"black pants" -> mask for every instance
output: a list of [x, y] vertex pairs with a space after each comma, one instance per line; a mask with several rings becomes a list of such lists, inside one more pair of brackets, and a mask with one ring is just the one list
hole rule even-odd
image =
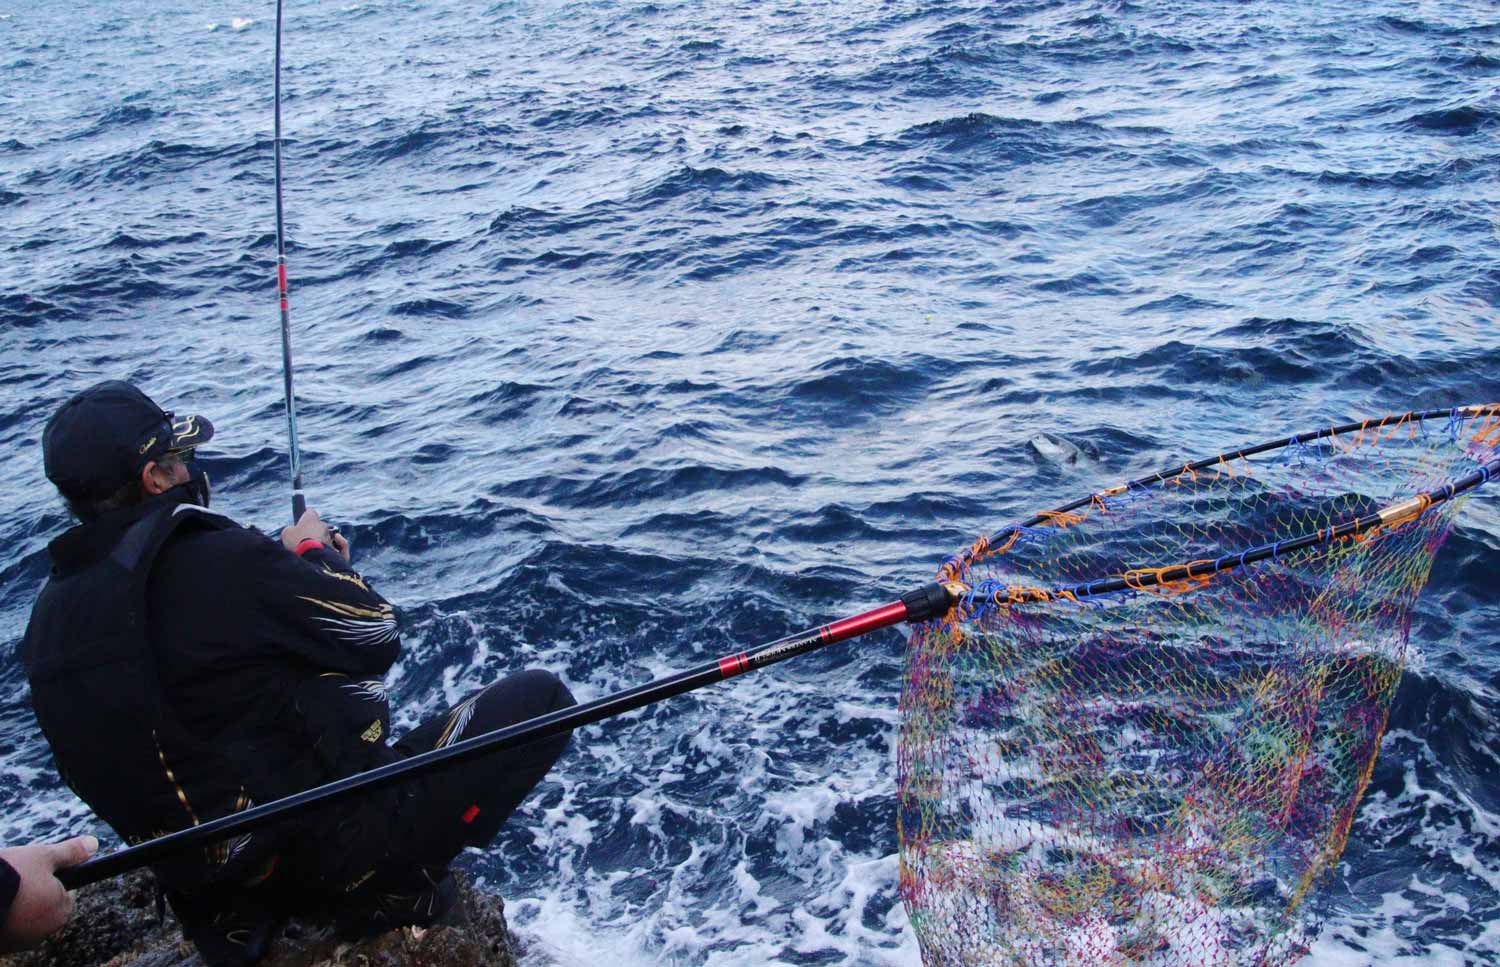
[[[295, 916], [352, 916], [390, 896], [415, 895], [434, 886], [465, 846], [485, 846], [566, 749], [570, 736], [566, 733], [503, 752], [488, 754], [358, 798], [353, 804], [329, 807], [292, 828], [266, 878], [254, 886], [225, 887], [188, 895], [166, 892], [186, 931], [219, 924], [223, 933], [241, 925]], [[533, 669], [506, 678], [470, 695], [455, 707], [416, 728], [383, 751], [382, 760], [392, 762], [574, 705], [572, 694], [553, 673]]]
[[[487, 755], [433, 772], [408, 784], [403, 793], [394, 832], [401, 840], [392, 849], [403, 859], [425, 866], [446, 866], [466, 846], [486, 846], [528, 794], [540, 782], [565, 749], [571, 735], [565, 733], [506, 751]], [[574, 705], [576, 701], [561, 680], [548, 671], [530, 670], [506, 678], [472, 694], [452, 709], [405, 734], [393, 747], [402, 757], [410, 757]]]
[[[430, 885], [466, 846], [485, 846], [566, 749], [570, 735], [565, 733], [506, 751], [487, 754], [356, 798], [352, 805], [331, 807], [296, 830], [263, 894], [298, 913], [332, 904], [340, 908], [378, 894], [407, 894]], [[382, 752], [382, 762], [394, 762], [576, 704], [567, 687], [551, 672], [530, 670], [506, 678], [476, 692], [446, 712], [418, 726]]]

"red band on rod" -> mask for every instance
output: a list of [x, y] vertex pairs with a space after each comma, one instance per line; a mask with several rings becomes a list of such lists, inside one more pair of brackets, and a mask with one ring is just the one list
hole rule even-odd
[[906, 605], [902, 601], [897, 601], [862, 614], [834, 622], [821, 629], [825, 641], [834, 642], [857, 636], [904, 621], [907, 615]]
[[286, 268], [284, 263], [278, 263], [278, 282], [280, 291], [284, 296], [287, 291], [287, 281]]
[[722, 678], [726, 679], [749, 671], [748, 655], [743, 652], [737, 655], [725, 657], [719, 660], [719, 670]]

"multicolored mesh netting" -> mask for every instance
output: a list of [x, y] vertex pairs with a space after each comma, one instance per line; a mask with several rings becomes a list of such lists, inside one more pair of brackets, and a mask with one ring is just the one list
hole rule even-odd
[[[1306, 952], [1317, 918], [1298, 907], [1340, 854], [1369, 779], [1406, 652], [1411, 609], [1463, 497], [1440, 489], [1465, 477], [1499, 475], [1500, 420], [1494, 407], [1472, 407], [1426, 418], [1407, 416], [1167, 473], [1106, 491], [980, 542], [946, 564], [939, 580], [961, 582], [969, 591], [947, 619], [916, 626], [910, 640], [899, 748], [901, 889], [927, 965], [1061, 966], [1290, 964]], [[1286, 546], [1307, 534], [1313, 546]]]

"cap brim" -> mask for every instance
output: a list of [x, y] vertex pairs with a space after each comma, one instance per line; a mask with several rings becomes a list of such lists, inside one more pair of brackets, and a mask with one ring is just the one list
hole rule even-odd
[[203, 416], [196, 415], [175, 421], [172, 428], [173, 436], [167, 452], [177, 452], [195, 448], [209, 441], [214, 435], [213, 425]]

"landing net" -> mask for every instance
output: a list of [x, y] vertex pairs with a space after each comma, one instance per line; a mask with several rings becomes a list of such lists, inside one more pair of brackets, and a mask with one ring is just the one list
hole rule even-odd
[[926, 965], [1255, 967], [1293, 963], [1307, 950], [1317, 919], [1302, 903], [1339, 857], [1370, 776], [1407, 651], [1411, 611], [1437, 552], [1469, 490], [1500, 474], [1500, 406], [1400, 416], [1312, 433], [1213, 458], [1103, 491], [980, 541], [945, 564], [939, 580], [961, 583], [967, 593], [946, 619], [915, 626], [908, 651], [899, 750], [901, 889]]

